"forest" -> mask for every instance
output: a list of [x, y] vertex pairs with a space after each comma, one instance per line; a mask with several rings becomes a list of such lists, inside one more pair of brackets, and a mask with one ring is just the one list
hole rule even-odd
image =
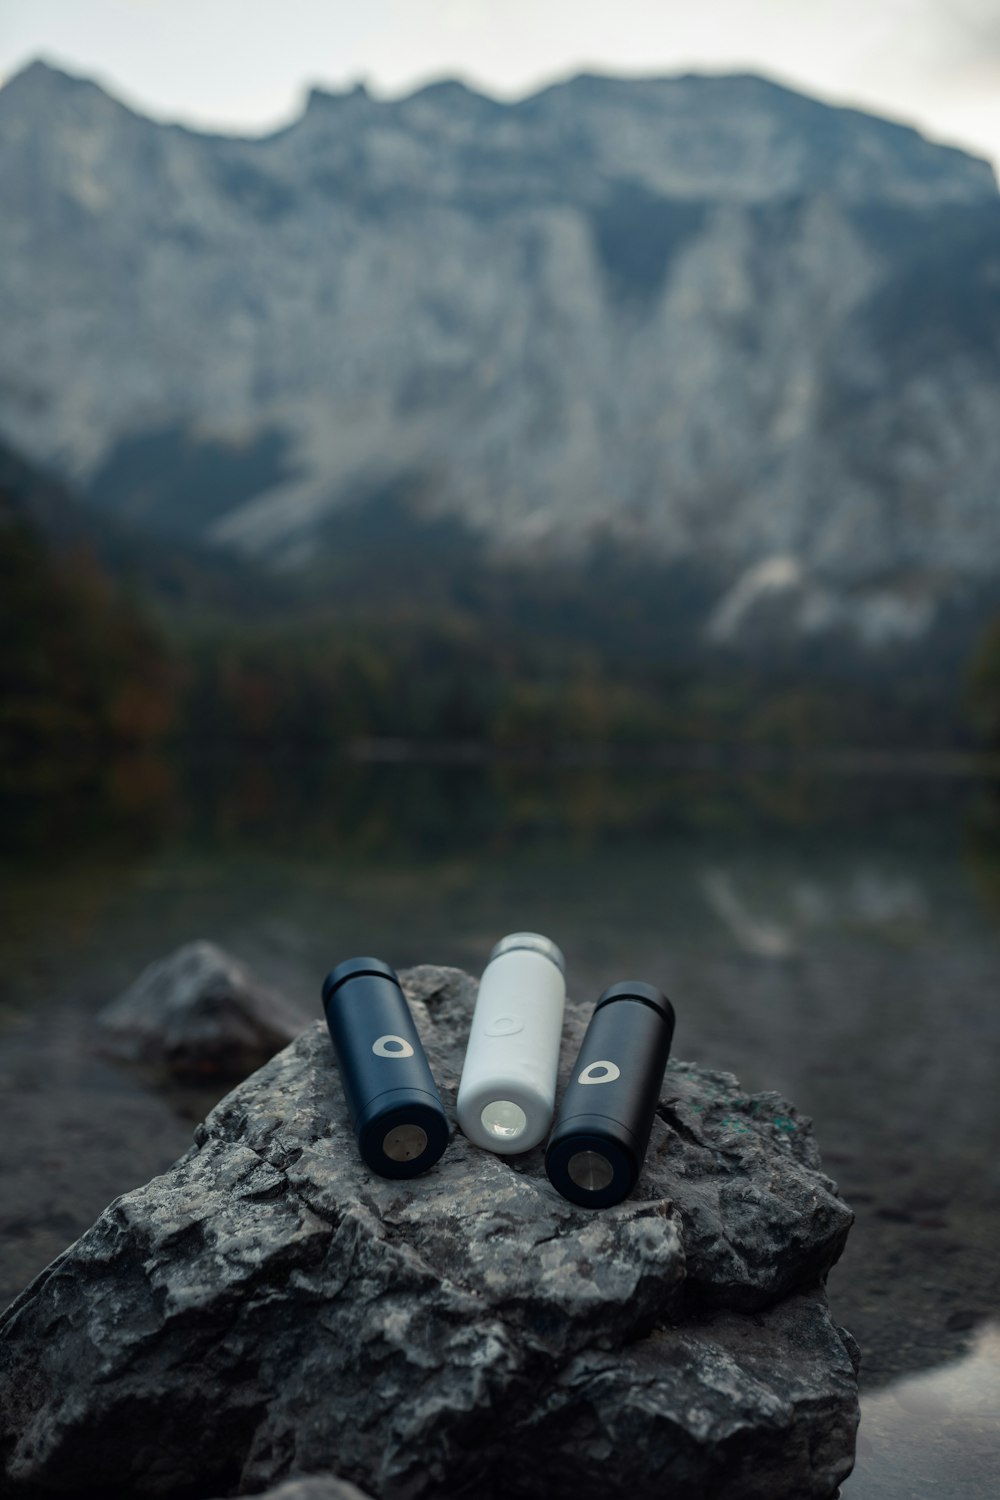
[[593, 563], [559, 576], [475, 564], [458, 536], [406, 532], [406, 515], [382, 515], [380, 532], [397, 538], [387, 567], [370, 522], [345, 533], [337, 550], [342, 571], [293, 590], [281, 578], [247, 574], [211, 555], [151, 541], [83, 508], [57, 485], [6, 454], [0, 465], [0, 742], [13, 751], [60, 745], [330, 747], [377, 741], [478, 744], [502, 752], [542, 752], [580, 745], [629, 747], [641, 752], [667, 746], [723, 745], [746, 751], [906, 750], [967, 751], [1000, 745], [1000, 616], [956, 671], [953, 649], [901, 661], [795, 650], [769, 653], [766, 660], [705, 650], [690, 639], [688, 624], [700, 581], [652, 573], [608, 549], [596, 577]]

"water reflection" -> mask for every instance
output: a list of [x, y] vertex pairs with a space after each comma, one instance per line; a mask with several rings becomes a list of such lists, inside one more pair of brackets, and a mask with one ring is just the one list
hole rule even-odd
[[[909, 1439], [897, 1424], [877, 1443], [879, 1412], [898, 1381], [958, 1356], [971, 1329], [1000, 1307], [1000, 1199], [994, 1143], [1000, 1136], [995, 1060], [1000, 1032], [1000, 806], [992, 787], [943, 778], [717, 774], [589, 767], [354, 765], [328, 760], [219, 760], [190, 765], [154, 760], [73, 768], [72, 777], [41, 764], [0, 781], [0, 834], [6, 842], [7, 898], [0, 948], [0, 1091], [9, 1125], [0, 1135], [0, 1295], [11, 1295], [115, 1195], [163, 1168], [188, 1143], [193, 1103], [150, 1096], [87, 1053], [89, 1019], [155, 957], [197, 936], [218, 940], [306, 1009], [318, 1009], [318, 981], [339, 956], [380, 952], [399, 966], [434, 960], [478, 971], [499, 934], [520, 928], [549, 931], [568, 955], [570, 991], [585, 999], [626, 975], [647, 976], [665, 988], [678, 1006], [677, 1055], [735, 1072], [749, 1089], [778, 1089], [814, 1118], [825, 1165], [858, 1215], [846, 1252], [829, 1279], [834, 1315], [858, 1337], [875, 1415], [847, 1500], [920, 1492], [884, 1488]], [[994, 1483], [968, 1481], [962, 1500], [994, 1495]], [[881, 1469], [868, 1472], [867, 1440]], [[41, 1166], [19, 1147], [34, 1141]]]
[[701, 879], [701, 885], [710, 906], [742, 949], [748, 953], [767, 958], [786, 958], [794, 951], [794, 942], [790, 932], [775, 922], [752, 913], [748, 902], [741, 894], [733, 877], [726, 870], [714, 869], [703, 872]]
[[855, 1472], [841, 1490], [845, 1500], [969, 1500], [970, 1496], [995, 1494], [1000, 1476], [1000, 1324], [991, 1321], [980, 1328], [967, 1355], [960, 1360], [901, 1381], [863, 1400]]

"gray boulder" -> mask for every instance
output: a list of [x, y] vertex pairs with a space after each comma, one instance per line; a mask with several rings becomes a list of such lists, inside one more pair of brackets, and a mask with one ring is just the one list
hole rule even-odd
[[257, 1496], [253, 1500], [369, 1500], [368, 1496], [351, 1483], [343, 1481], [331, 1475], [306, 1477], [285, 1482]]
[[[457, 1131], [439, 1165], [415, 1182], [377, 1180], [358, 1159], [326, 1031], [318, 1022], [217, 1106], [197, 1130], [194, 1147], [168, 1173], [113, 1203], [90, 1230], [35, 1280], [0, 1321], [0, 1445], [10, 1497], [72, 1496], [81, 1471], [108, 1494], [184, 1497], [258, 1493], [283, 1479], [337, 1473], [379, 1496], [651, 1496], [826, 1500], [851, 1468], [857, 1412], [855, 1348], [830, 1320], [821, 1280], [843, 1247], [852, 1215], [821, 1170], [809, 1123], [775, 1094], [746, 1096], [731, 1075], [670, 1064], [640, 1186], [627, 1202], [597, 1214], [565, 1203], [544, 1178], [541, 1148], [511, 1160], [474, 1149]], [[476, 985], [460, 971], [421, 967], [403, 979], [446, 1105], [453, 1108]], [[570, 1005], [563, 1059], [571, 1063], [587, 1017]]]
[[310, 1020], [276, 992], [261, 984], [239, 960], [208, 941], [195, 941], [150, 964], [120, 997], [103, 1009], [97, 1019], [99, 1048], [108, 1055], [164, 1069], [175, 1077], [187, 1080], [206, 1078], [240, 1079], [270, 1058], [303, 1030]]

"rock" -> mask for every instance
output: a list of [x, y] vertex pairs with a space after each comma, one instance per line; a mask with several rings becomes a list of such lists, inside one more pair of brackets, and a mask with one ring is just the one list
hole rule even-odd
[[[821, 1281], [843, 1246], [852, 1215], [821, 1170], [809, 1123], [775, 1094], [745, 1095], [731, 1075], [670, 1064], [640, 1186], [627, 1202], [598, 1214], [565, 1203], [544, 1178], [541, 1148], [507, 1160], [475, 1149], [456, 1131], [443, 1160], [422, 1179], [395, 1183], [370, 1176], [357, 1155], [327, 1035], [319, 1021], [218, 1105], [196, 1132], [196, 1145], [168, 1173], [117, 1201], [19, 1297], [0, 1324], [0, 1444], [11, 1498], [72, 1495], [80, 1472], [111, 1494], [188, 1497], [259, 1492], [287, 1477], [336, 1472], [382, 1497], [455, 1495], [724, 1497], [728, 1500], [829, 1497], [851, 1468], [858, 1400], [852, 1347], [831, 1322]], [[422, 967], [403, 980], [447, 1107], [453, 1109], [476, 984], [459, 971]], [[568, 1006], [564, 1061], [571, 1063], [591, 1007]]]
[[112, 1056], [165, 1068], [176, 1077], [190, 1079], [207, 1077], [242, 1078], [275, 1054], [306, 1027], [309, 1020], [274, 991], [263, 986], [237, 959], [212, 943], [201, 941], [186, 944], [166, 957], [150, 964], [121, 996], [98, 1015], [99, 1048]]
[[328, 1475], [291, 1480], [256, 1496], [253, 1500], [369, 1500], [368, 1496], [352, 1484]]

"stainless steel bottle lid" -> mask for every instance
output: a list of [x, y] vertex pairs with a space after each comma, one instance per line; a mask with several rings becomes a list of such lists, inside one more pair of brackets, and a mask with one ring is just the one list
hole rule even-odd
[[387, 979], [399, 988], [399, 981], [396, 972], [390, 965], [376, 958], [362, 957], [344, 961], [328, 974], [323, 984], [322, 995], [324, 1005], [338, 988], [350, 979], [367, 976]]
[[603, 992], [595, 1006], [595, 1012], [607, 1004], [619, 1000], [634, 1000], [642, 1003], [658, 1013], [668, 1023], [672, 1034], [675, 1023], [675, 1014], [672, 1004], [665, 994], [656, 987], [641, 981], [624, 981], [611, 986]]
[[554, 963], [565, 976], [566, 969], [565, 960], [561, 951], [553, 941], [541, 934], [529, 932], [518, 932], [507, 935], [496, 944], [489, 955], [488, 963], [508, 952], [523, 950], [536, 952], [544, 956]]

